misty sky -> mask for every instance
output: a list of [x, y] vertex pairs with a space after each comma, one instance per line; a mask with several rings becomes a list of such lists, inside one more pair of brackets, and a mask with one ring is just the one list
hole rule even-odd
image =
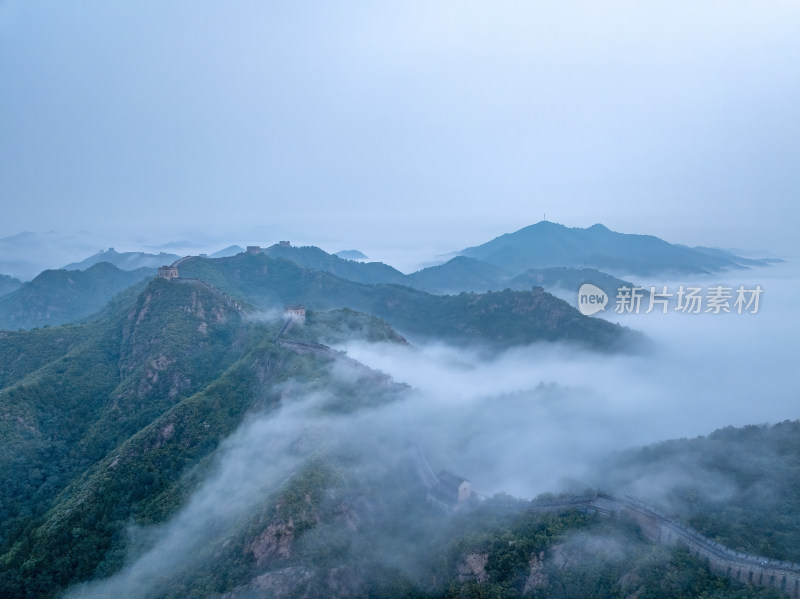
[[800, 180], [800, 5], [794, 0], [545, 2], [236, 2], [69, 2], [0, 0], [0, 176], [0, 237], [26, 231], [85, 231], [135, 243], [174, 241], [191, 234], [239, 242], [267, 243], [286, 236], [330, 250], [390, 247], [437, 252], [459, 249], [546, 218], [575, 227], [601, 222], [618, 231], [655, 233], [671, 241], [792, 253]]

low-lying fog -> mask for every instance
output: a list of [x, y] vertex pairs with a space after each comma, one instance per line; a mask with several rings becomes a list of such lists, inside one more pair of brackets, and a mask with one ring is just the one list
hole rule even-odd
[[667, 439], [702, 435], [722, 426], [769, 423], [800, 417], [796, 374], [800, 326], [797, 303], [800, 293], [797, 264], [785, 264], [774, 267], [728, 273], [725, 279], [651, 282], [675, 290], [680, 283], [701, 286], [723, 283], [734, 287], [760, 284], [763, 290], [758, 314], [633, 314], [622, 317], [612, 313], [605, 317], [645, 332], [654, 343], [654, 350], [646, 355], [600, 355], [566, 346], [536, 345], [507, 351], [487, 359], [484, 352], [444, 346], [416, 348], [354, 343], [345, 348], [350, 356], [411, 385], [419, 392], [407, 401], [406, 409], [416, 416], [416, 433], [425, 450], [442, 466], [471, 479], [475, 488], [487, 494], [503, 491], [524, 497], [586, 484], [599, 485], [597, 474], [604, 453]]

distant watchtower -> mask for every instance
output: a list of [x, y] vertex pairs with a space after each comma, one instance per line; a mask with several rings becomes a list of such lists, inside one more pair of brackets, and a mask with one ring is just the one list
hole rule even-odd
[[291, 247], [291, 245], [290, 241], [279, 241], [279, 247]]
[[306, 315], [306, 311], [303, 305], [297, 304], [292, 305], [287, 305], [285, 308], [285, 317], [301, 324], [305, 324]]
[[158, 268], [158, 277], [168, 280], [175, 279], [179, 276], [177, 267], [173, 266], [165, 266]]
[[459, 476], [446, 471], [441, 471], [439, 477], [440, 487], [443, 493], [448, 496], [453, 503], [459, 504], [471, 497], [471, 485], [469, 481]]
[[254, 255], [260, 254], [261, 250], [260, 246], [247, 246], [246, 250], [247, 254]]
[[472, 492], [470, 482], [464, 478], [446, 471], [441, 471], [438, 477], [438, 484], [429, 491], [427, 500], [450, 509], [457, 509], [470, 499]]

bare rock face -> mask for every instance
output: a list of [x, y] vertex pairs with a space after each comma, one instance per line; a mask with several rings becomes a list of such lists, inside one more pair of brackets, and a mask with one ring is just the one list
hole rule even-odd
[[362, 577], [359, 572], [347, 567], [337, 567], [329, 570], [325, 579], [327, 591], [330, 597], [340, 598], [357, 597], [364, 596], [365, 589], [363, 588]]
[[576, 566], [581, 560], [581, 555], [570, 546], [564, 543], [555, 544], [551, 549], [551, 561], [554, 566], [562, 571]]
[[543, 587], [548, 584], [548, 579], [544, 571], [544, 551], [542, 551], [537, 554], [533, 553], [529, 562], [529, 575], [525, 583], [523, 593], [527, 593], [537, 588]]
[[271, 595], [278, 597], [287, 596], [297, 590], [299, 586], [308, 582], [313, 578], [311, 571], [303, 567], [288, 567], [276, 571], [268, 572], [257, 577], [251, 583], [252, 588], [265, 591]]
[[457, 565], [458, 578], [459, 582], [474, 581], [478, 583], [483, 583], [488, 579], [488, 575], [485, 569], [488, 561], [488, 553], [474, 553], [468, 555], [461, 561]]
[[303, 567], [287, 567], [262, 574], [254, 578], [246, 585], [223, 595], [221, 599], [242, 599], [256, 596], [275, 598], [291, 597], [299, 599], [314, 599], [308, 588], [314, 577], [313, 571]]
[[271, 558], [289, 558], [292, 553], [292, 545], [294, 538], [294, 524], [291, 519], [287, 522], [280, 521], [271, 523], [261, 534], [246, 547], [246, 551], [252, 554], [259, 566], [265, 565]]
[[293, 566], [270, 571], [253, 578], [246, 584], [222, 595], [220, 599], [249, 599], [265, 597], [272, 599], [318, 599], [323, 596], [329, 599], [347, 599], [367, 596], [363, 583], [363, 573], [347, 567], [342, 567], [319, 571], [299, 566]]

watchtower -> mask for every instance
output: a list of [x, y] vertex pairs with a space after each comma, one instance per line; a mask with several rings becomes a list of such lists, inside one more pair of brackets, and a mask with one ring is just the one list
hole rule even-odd
[[167, 280], [175, 279], [179, 276], [177, 267], [173, 266], [168, 266], [164, 265], [164, 266], [158, 268], [158, 277], [163, 278]]
[[297, 304], [292, 305], [287, 305], [285, 308], [285, 317], [293, 320], [301, 324], [305, 323], [306, 315], [306, 310], [303, 305]]

